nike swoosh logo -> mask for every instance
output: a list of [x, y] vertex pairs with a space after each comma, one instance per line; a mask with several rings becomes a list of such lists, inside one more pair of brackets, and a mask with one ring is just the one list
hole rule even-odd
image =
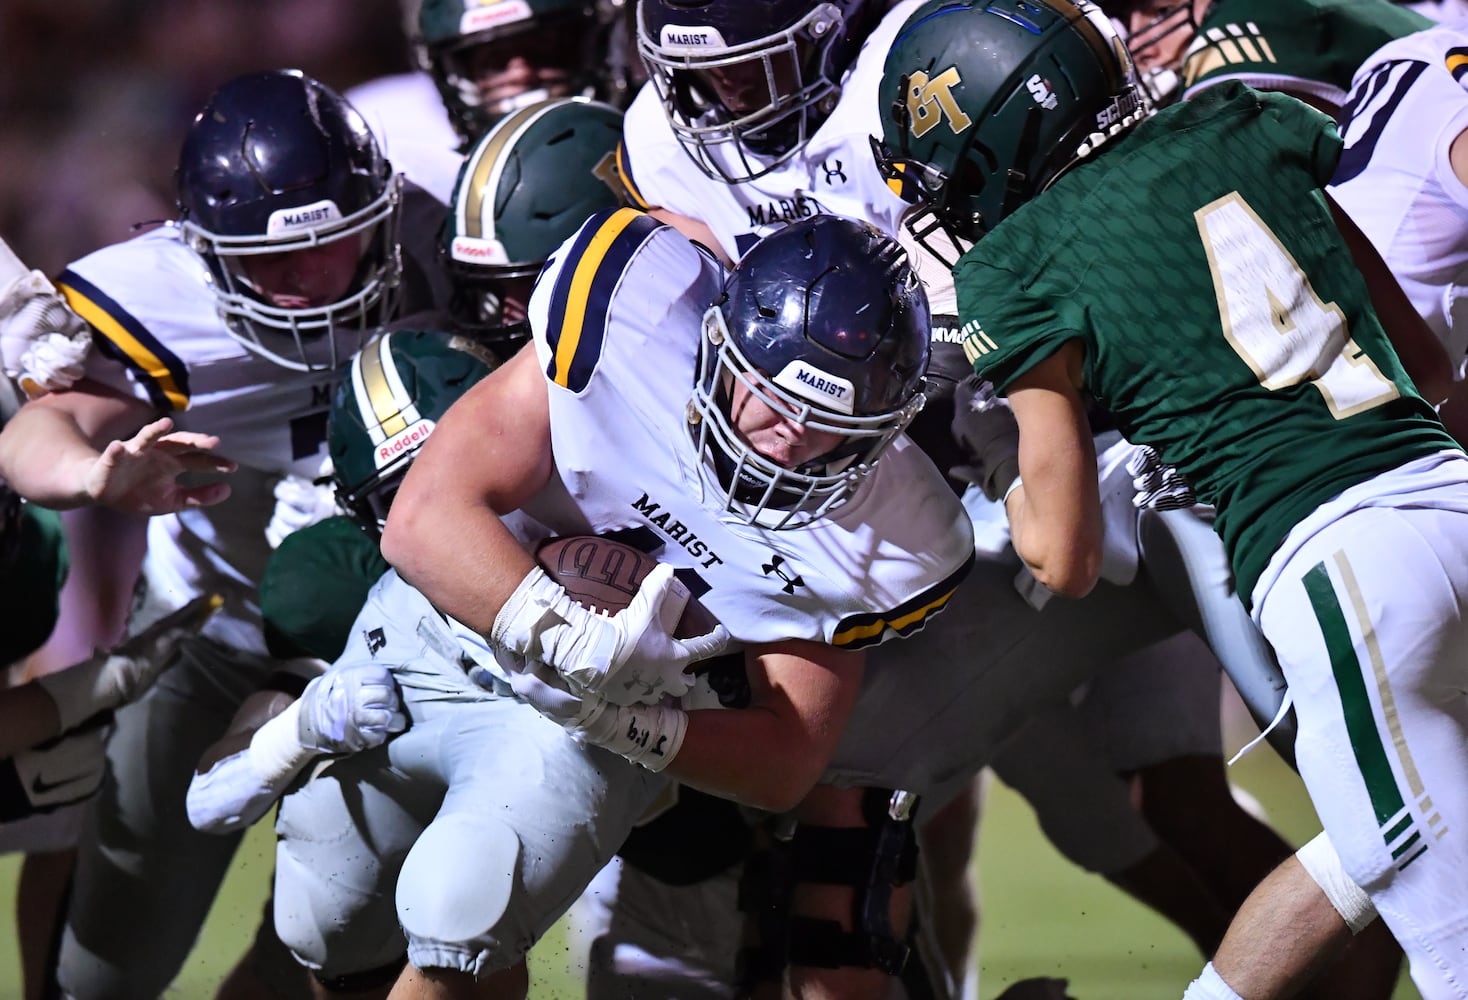
[[60, 781], [52, 782], [46, 781], [42, 775], [37, 774], [33, 779], [30, 785], [30, 791], [38, 796], [74, 783], [85, 780], [88, 776], [82, 775], [69, 777]]

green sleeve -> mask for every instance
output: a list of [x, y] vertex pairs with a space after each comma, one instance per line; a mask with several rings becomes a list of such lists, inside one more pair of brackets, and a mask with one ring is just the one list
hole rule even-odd
[[14, 663], [33, 652], [47, 641], [59, 617], [59, 594], [68, 573], [68, 552], [61, 518], [57, 512], [22, 502], [13, 525], [15, 540], [4, 546], [3, 564], [0, 568], [0, 606], [4, 606], [6, 624], [0, 642], [0, 664]]
[[351, 627], [372, 586], [390, 568], [381, 555], [377, 543], [346, 517], [333, 517], [289, 535], [271, 557], [259, 588], [267, 647], [273, 656], [284, 658], [308, 656], [331, 662], [344, 650]]

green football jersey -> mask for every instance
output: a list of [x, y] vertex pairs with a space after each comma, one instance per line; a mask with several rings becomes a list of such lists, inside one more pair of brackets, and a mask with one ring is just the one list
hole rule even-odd
[[1381, 46], [1397, 38], [1432, 26], [1432, 20], [1387, 0], [1216, 0], [1206, 13], [1184, 59], [1182, 74], [1185, 95], [1190, 97], [1210, 86], [1233, 78], [1260, 89], [1312, 94], [1338, 107], [1343, 104], [1356, 69]]
[[1151, 445], [1193, 483], [1201, 500], [1218, 507], [1216, 524], [1233, 561], [1238, 592], [1247, 599], [1260, 572], [1290, 529], [1312, 510], [1350, 486], [1422, 454], [1457, 447], [1405, 373], [1369, 302], [1366, 286], [1333, 222], [1323, 194], [1341, 147], [1333, 121], [1296, 100], [1229, 83], [1152, 117], [1093, 162], [1081, 164], [1000, 224], [959, 262], [954, 273], [966, 349], [978, 372], [1004, 391], [1015, 378], [1073, 338], [1084, 343], [1086, 388], [1114, 417], [1128, 440]]
[[378, 544], [347, 517], [337, 515], [288, 535], [269, 560], [260, 585], [260, 603], [267, 645], [272, 655], [284, 658], [308, 656], [331, 662], [337, 658], [345, 647], [353, 623], [374, 583], [391, 567], [381, 556]]
[[[59, 617], [59, 595], [68, 573], [68, 551], [62, 522], [59, 513], [20, 501], [3, 515], [4, 528], [0, 543], [0, 606], [6, 608], [3, 633], [0, 637], [0, 665], [11, 664], [36, 651], [49, 637]], [[14, 502], [13, 495], [0, 503]]]

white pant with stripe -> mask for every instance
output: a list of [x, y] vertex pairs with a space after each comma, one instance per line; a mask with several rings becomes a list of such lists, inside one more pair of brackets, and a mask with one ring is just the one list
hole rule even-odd
[[1351, 878], [1366, 890], [1408, 955], [1413, 979], [1426, 1000], [1468, 997], [1468, 458], [1452, 453], [1417, 460], [1349, 490], [1295, 526], [1254, 590], [1254, 618], [1275, 648], [1293, 697], [1298, 718], [1297, 761], [1315, 807]]

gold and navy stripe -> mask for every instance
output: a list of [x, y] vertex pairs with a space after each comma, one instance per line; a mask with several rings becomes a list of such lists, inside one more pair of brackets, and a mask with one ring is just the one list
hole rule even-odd
[[1468, 47], [1454, 47], [1447, 50], [1445, 57], [1445, 65], [1456, 81], [1461, 84], [1468, 73]]
[[881, 643], [889, 629], [903, 638], [921, 630], [931, 617], [943, 610], [957, 588], [973, 567], [975, 559], [972, 554], [960, 568], [944, 580], [891, 611], [848, 616], [839, 623], [832, 637], [831, 644], [844, 649], [860, 649]]
[[646, 210], [655, 206], [650, 205], [641, 193], [633, 177], [624, 141], [619, 141], [615, 154], [615, 166], [622, 186], [632, 204], [636, 207]]
[[57, 279], [57, 286], [71, 308], [89, 324], [99, 336], [93, 343], [103, 355], [120, 362], [135, 374], [157, 408], [166, 411], [182, 411], [188, 409], [190, 398], [187, 366], [148, 331], [145, 326], [119, 304], [74, 271], [68, 269]]
[[[1434, 807], [1406, 743], [1374, 624], [1370, 619], [1355, 572], [1343, 552], [1336, 552], [1329, 561], [1322, 561], [1305, 574], [1302, 582], [1321, 630], [1343, 711], [1349, 742], [1383, 840], [1398, 870], [1404, 870], [1448, 830], [1445, 821]], [[1378, 726], [1368, 689], [1368, 680], [1375, 687], [1389, 743]], [[1366, 657], [1358, 655], [1347, 615], [1355, 619]], [[1393, 751], [1407, 787], [1405, 795], [1391, 767]], [[1329, 563], [1333, 563], [1340, 585], [1332, 580]], [[1426, 816], [1425, 826], [1417, 817]]]
[[548, 379], [576, 394], [586, 389], [601, 355], [612, 297], [632, 257], [662, 224], [643, 213], [629, 207], [594, 214], [582, 228], [570, 250], [553, 288], [548, 310], [547, 342], [553, 356], [545, 371]]

